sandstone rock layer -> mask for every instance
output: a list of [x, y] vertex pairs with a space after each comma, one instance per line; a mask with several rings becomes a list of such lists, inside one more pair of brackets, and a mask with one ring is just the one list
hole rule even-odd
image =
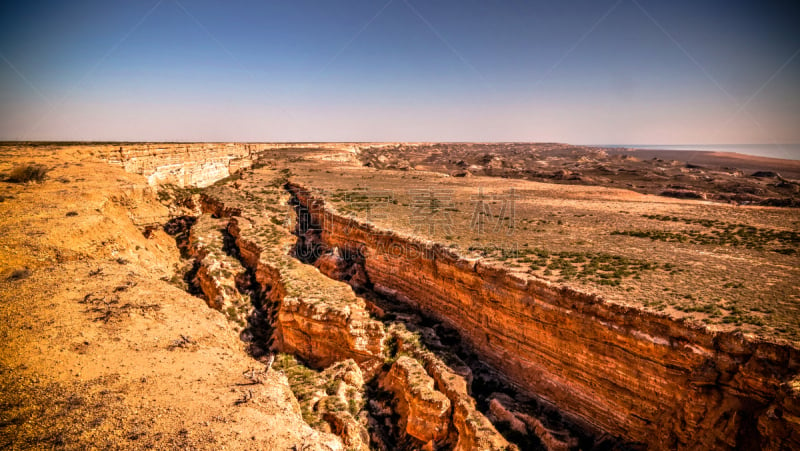
[[[795, 347], [731, 333], [719, 333], [640, 310], [606, 302], [602, 298], [544, 281], [531, 276], [462, 256], [438, 244], [384, 230], [336, 212], [330, 205], [308, 209], [311, 223], [324, 226], [319, 238], [327, 248], [338, 248], [361, 256], [369, 284], [377, 291], [414, 303], [422, 312], [453, 327], [486, 363], [526, 392], [558, 407], [579, 423], [600, 433], [604, 432], [657, 449], [729, 449], [756, 446], [766, 449], [797, 448], [800, 444], [797, 377], [800, 366], [800, 355]], [[290, 186], [302, 206], [320, 202], [301, 186]]]
[[236, 172], [240, 169], [250, 167], [257, 156], [257, 152], [264, 149], [264, 145], [236, 143], [150, 144], [138, 143], [137, 144], [114, 146], [99, 146], [94, 150], [97, 156], [110, 164], [122, 166], [126, 171], [140, 174], [146, 177], [150, 185], [172, 184], [181, 187], [205, 187]]
[[402, 356], [397, 359], [381, 382], [382, 387], [394, 393], [398, 401], [396, 410], [401, 416], [406, 433], [426, 443], [441, 441], [447, 436], [449, 419], [451, 414], [451, 405], [449, 399], [442, 393], [435, 389], [433, 380], [418, 361], [410, 357]]

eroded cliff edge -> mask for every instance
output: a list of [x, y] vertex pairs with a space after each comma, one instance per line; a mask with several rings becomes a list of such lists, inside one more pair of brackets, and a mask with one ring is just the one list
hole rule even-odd
[[[161, 226], [170, 219], [170, 213], [144, 178], [90, 158], [78, 146], [6, 144], [0, 162], [0, 337], [0, 449], [289, 449], [344, 450], [339, 438], [313, 430], [305, 421], [285, 376], [274, 370], [267, 372], [246, 353], [227, 319], [178, 287], [173, 276], [181, 260], [173, 238]], [[47, 172], [43, 181], [27, 183], [3, 181], [5, 172], [33, 164]]]
[[649, 312], [610, 303], [600, 298], [483, 261], [466, 258], [441, 245], [381, 229], [344, 214], [310, 194], [310, 187], [287, 185], [318, 232], [305, 235], [323, 254], [344, 253], [362, 267], [369, 287], [388, 296], [413, 303], [420, 311], [457, 329], [465, 341], [501, 377], [591, 427], [655, 449], [740, 448], [784, 449], [800, 447], [799, 351], [791, 345], [765, 341], [737, 333], [715, 332]]
[[[798, 447], [797, 348], [730, 333], [715, 333], [662, 316], [609, 303], [600, 298], [563, 287], [483, 261], [466, 258], [438, 244], [382, 230], [342, 214], [323, 202], [321, 208], [309, 209], [307, 221], [320, 224], [322, 215], [327, 215], [323, 234], [304, 236], [308, 243], [324, 251], [316, 266], [331, 277], [374, 290], [405, 303], [461, 332], [462, 339], [501, 377], [600, 433], [605, 432], [655, 448], [754, 448], [777, 449]], [[273, 249], [274, 243], [260, 241], [264, 230], [249, 230], [257, 211], [242, 214], [232, 209], [218, 214], [233, 220], [225, 221], [227, 233], [236, 237], [243, 256], [250, 251], [251, 259], [269, 263], [261, 274], [267, 288], [287, 274], [275, 269], [290, 250], [282, 247], [279, 258], [261, 255], [264, 249]], [[151, 184], [172, 183], [180, 185], [180, 171], [154, 157], [154, 174], [168, 174], [167, 178], [152, 177]], [[231, 173], [230, 168], [216, 174], [205, 166], [203, 155], [189, 158], [189, 173], [205, 174], [209, 181]], [[314, 329], [314, 322], [297, 323], [298, 339], [310, 343], [325, 342], [322, 334], [310, 340], [302, 328]], [[289, 185], [302, 206], [322, 201], [311, 197], [298, 185]], [[302, 357], [314, 351], [313, 346], [305, 350], [283, 348]], [[492, 412], [503, 417], [503, 405], [492, 403]], [[133, 165], [129, 170], [144, 174], [151, 170]], [[320, 318], [311, 309], [299, 317]], [[325, 318], [316, 325], [336, 326]], [[198, 179], [190, 179], [188, 184], [206, 185]], [[343, 262], [342, 254], [358, 256]], [[398, 369], [395, 375], [415, 373]], [[244, 225], [245, 233], [231, 225]], [[331, 362], [344, 356], [329, 357]], [[329, 362], [318, 361], [320, 368]]]
[[250, 167], [259, 153], [268, 146], [261, 144], [237, 143], [196, 143], [178, 144], [156, 143], [136, 143], [119, 145], [93, 146], [91, 151], [93, 155], [110, 164], [123, 167], [126, 171], [143, 175], [151, 186], [170, 184], [182, 187], [205, 187], [219, 180], [230, 176], [241, 169]]
[[[203, 194], [200, 199], [202, 213], [192, 229], [194, 246], [207, 247], [216, 240], [201, 238], [221, 227], [231, 240], [232, 252], [251, 273], [257, 292], [243, 337], [250, 341], [254, 335], [263, 334], [261, 343], [252, 342], [251, 353], [258, 358], [272, 351], [279, 352], [282, 361], [296, 357], [318, 373], [305, 369], [305, 378], [319, 381], [296, 381], [295, 389], [308, 419], [323, 430], [338, 433], [346, 445], [359, 448], [371, 445], [380, 449], [494, 449], [516, 449], [496, 429], [487, 417], [478, 410], [469, 390], [469, 370], [457, 372], [432, 353], [400, 321], [388, 328], [368, 311], [374, 309], [346, 283], [329, 277], [296, 256], [296, 236], [279, 220], [281, 210], [273, 205], [289, 205], [289, 195], [278, 182], [254, 195], [248, 190], [258, 185], [247, 177], [241, 180], [243, 189], [221, 186]], [[226, 304], [224, 299], [217, 301], [227, 278], [223, 273], [205, 269], [226, 258], [208, 261], [207, 252], [198, 252], [200, 267], [197, 277], [211, 307], [218, 308]], [[343, 397], [331, 388], [339, 382], [330, 378], [342, 364], [351, 367]], [[370, 396], [366, 406], [364, 391], [380, 391], [380, 396]], [[207, 283], [207, 274], [216, 275], [218, 282]], [[349, 409], [337, 407], [338, 399], [350, 405]], [[289, 374], [298, 367], [281, 366]], [[266, 210], [262, 202], [268, 199], [272, 206]]]

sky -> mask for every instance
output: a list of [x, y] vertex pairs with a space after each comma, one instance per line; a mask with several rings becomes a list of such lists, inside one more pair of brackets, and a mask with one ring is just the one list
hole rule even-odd
[[625, 144], [800, 143], [800, 2], [615, 0], [271, 0], [141, 0], [29, 1], [0, 5], [0, 140], [227, 141], [549, 141], [583, 144]]

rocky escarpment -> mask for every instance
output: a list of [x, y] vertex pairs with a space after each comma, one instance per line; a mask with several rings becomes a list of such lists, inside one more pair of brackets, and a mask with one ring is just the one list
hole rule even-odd
[[[432, 380], [434, 387], [448, 399], [451, 412], [448, 427], [432, 427], [433, 431], [437, 431], [441, 428], [448, 431], [449, 439], [456, 450], [504, 450], [513, 448], [483, 413], [479, 411], [472, 393], [472, 373], [469, 367], [454, 354], [434, 353], [427, 346], [422, 344], [418, 334], [410, 332], [404, 323], [396, 322], [389, 327], [390, 335], [395, 343], [395, 352], [399, 355], [407, 355], [413, 357], [426, 372], [426, 377], [417, 377], [422, 388], [416, 390], [430, 397], [428, 379]], [[401, 363], [400, 358], [391, 369], [396, 373], [412, 379], [414, 372], [401, 368], [396, 371], [394, 367]], [[420, 331], [427, 336], [429, 343], [440, 338], [430, 328], [424, 328]], [[423, 412], [430, 411], [430, 401], [426, 401], [418, 411]], [[435, 433], [428, 432], [429, 437], [436, 437]], [[411, 394], [414, 399], [425, 397]], [[526, 436], [529, 431], [524, 430], [521, 434]], [[431, 425], [442, 425], [438, 421]], [[532, 435], [536, 436], [536, 431], [530, 431]], [[442, 357], [447, 356], [447, 363]], [[414, 431], [408, 431], [412, 436]]]
[[201, 215], [193, 225], [190, 232], [188, 247], [198, 264], [195, 276], [195, 281], [203, 293], [209, 306], [225, 313], [229, 319], [242, 326], [250, 308], [250, 299], [238, 288], [246, 277], [246, 270], [237, 259], [230, 255], [226, 248], [226, 237], [225, 230], [229, 221], [225, 219], [218, 219], [208, 215]]
[[364, 395], [365, 382], [360, 367], [351, 359], [340, 361], [318, 372], [305, 366], [288, 354], [279, 354], [273, 367], [286, 375], [294, 393], [298, 400], [304, 419], [311, 425], [326, 432], [332, 432], [341, 438], [345, 448], [349, 450], [368, 450], [370, 441], [369, 434], [365, 426], [367, 422], [366, 413], [363, 409], [365, 400]]
[[392, 392], [397, 399], [396, 410], [400, 416], [400, 426], [408, 434], [432, 446], [435, 442], [443, 440], [447, 436], [449, 420], [451, 413], [451, 403], [445, 395], [434, 388], [434, 381], [417, 360], [401, 355], [382, 378], [381, 387]]
[[[364, 374], [373, 374], [382, 362], [384, 332], [382, 324], [369, 318], [363, 304], [348, 285], [330, 280], [311, 267], [302, 264], [288, 255], [293, 235], [273, 221], [253, 221], [241, 215], [248, 212], [247, 208], [228, 207], [218, 199], [203, 195], [200, 202], [202, 213], [193, 221], [186, 246], [189, 254], [195, 259], [197, 268], [194, 278], [210, 307], [223, 311], [229, 319], [243, 327], [240, 335], [249, 345], [250, 354], [269, 366], [273, 364], [287, 376], [307, 422], [324, 432], [332, 432], [339, 436], [346, 449], [368, 449], [369, 440], [363, 408]], [[314, 368], [325, 370], [318, 372], [296, 361], [294, 355]], [[281, 353], [276, 362], [274, 352]]]
[[[341, 214], [297, 185], [290, 186], [300, 205], [320, 204], [307, 210], [309, 222], [322, 226], [313, 246], [355, 256], [371, 289], [413, 304], [417, 309], [459, 331], [465, 343], [500, 375], [527, 393], [563, 411], [576, 423], [599, 434], [606, 433], [655, 449], [723, 449], [746, 448], [780, 449], [800, 447], [800, 397], [798, 378], [800, 355], [795, 347], [732, 333], [716, 333], [659, 315], [610, 303], [600, 298], [483, 261], [464, 257], [443, 246], [384, 230]], [[494, 410], [503, 417], [500, 399]], [[328, 260], [327, 267], [338, 268]]]
[[205, 187], [219, 180], [234, 174], [241, 169], [251, 167], [260, 152], [268, 146], [259, 144], [235, 143], [195, 143], [191, 144], [137, 143], [114, 146], [94, 146], [92, 151], [96, 156], [110, 164], [121, 166], [127, 171], [143, 175], [151, 186], [170, 184], [182, 187]]
[[2, 186], [0, 255], [0, 289], [3, 344], [0, 363], [0, 449], [289, 449], [342, 450], [346, 448], [335, 436], [318, 432], [306, 425], [285, 377], [277, 371], [266, 372], [244, 352], [236, 334], [222, 316], [174, 286], [172, 276], [181, 256], [162, 227], [142, 229], [141, 218], [162, 222], [169, 219], [168, 212], [142, 177], [99, 162], [76, 159], [70, 151], [19, 144], [11, 151], [4, 147], [3, 169], [12, 163], [48, 165], [50, 178], [43, 183]]
[[[348, 285], [328, 279], [315, 269], [301, 263], [289, 256], [292, 238], [286, 229], [270, 221], [253, 221], [247, 218], [247, 210], [227, 207], [221, 200], [208, 196], [203, 196], [203, 211], [215, 216], [226, 216], [226, 230], [233, 241], [242, 264], [251, 271], [260, 293], [257, 309], [267, 316], [267, 323], [272, 329], [271, 345], [278, 351], [296, 355], [316, 368], [322, 368], [341, 360], [353, 359], [366, 369], [374, 367], [380, 360], [383, 347], [384, 333], [382, 325], [369, 317], [363, 301], [356, 297]], [[254, 213], [252, 217], [261, 216], [265, 213]]]
[[[215, 224], [214, 216], [223, 217], [237, 257], [249, 271], [259, 290], [245, 335], [268, 328], [270, 337], [265, 344], [283, 356], [294, 355], [314, 369], [324, 370], [317, 374], [296, 364], [281, 363], [280, 368], [287, 373], [311, 424], [321, 421], [355, 447], [363, 446], [363, 428], [367, 422], [373, 425], [372, 445], [386, 449], [416, 449], [426, 444], [434, 448], [477, 449], [514, 449], [479, 410], [469, 393], [469, 370], [456, 372], [414, 340], [403, 339], [397, 328], [387, 331], [383, 323], [371, 317], [367, 310], [375, 310], [346, 283], [330, 279], [312, 266], [301, 262], [296, 254], [295, 238], [273, 213], [264, 211], [263, 206], [250, 191], [220, 187], [202, 196], [202, 208], [205, 213], [196, 223], [201, 226], [206, 223]], [[388, 411], [388, 417], [365, 419], [365, 410], [341, 409], [342, 399], [358, 404], [357, 397], [336, 398], [331, 385], [337, 382], [328, 375], [329, 371], [347, 361], [357, 363], [365, 381], [372, 389], [390, 393], [391, 402], [381, 403], [371, 398], [372, 410]], [[401, 431], [392, 429], [396, 418], [404, 425]], [[388, 350], [388, 339], [395, 343], [393, 353]], [[414, 361], [409, 366], [417, 371], [406, 371], [408, 358]], [[398, 351], [410, 356], [399, 360]], [[241, 182], [244, 187], [250, 182], [246, 176]], [[278, 192], [288, 199], [288, 194], [281, 188]], [[357, 274], [347, 274], [348, 278], [359, 279]], [[437, 424], [429, 422], [435, 415]], [[346, 391], [356, 388], [349, 384]]]
[[[406, 431], [402, 442], [393, 437], [372, 445], [395, 450], [398, 445], [414, 450], [427, 443], [438, 448], [474, 449], [487, 442], [492, 450], [512, 448], [477, 409], [465, 389], [455, 397], [437, 390], [443, 383], [435, 375], [440, 374], [422, 366], [422, 361], [408, 356], [387, 362], [384, 325], [368, 315], [365, 301], [346, 284], [329, 278], [290, 255], [296, 239], [283, 224], [279, 205], [288, 196], [279, 183], [266, 190], [278, 195], [267, 212], [251, 190], [238, 190], [236, 186], [227, 186], [208, 196], [191, 195], [191, 201], [175, 209], [182, 214], [164, 226], [175, 236], [183, 255], [192, 259], [195, 265], [190, 277], [210, 307], [221, 311], [243, 328], [239, 336], [249, 343], [251, 354], [267, 365], [263, 368], [249, 371], [244, 375], [255, 384], [263, 384], [265, 377], [277, 376], [269, 370], [271, 363], [281, 379], [286, 376], [297, 400], [290, 396], [286, 401], [293, 414], [302, 412], [304, 419], [316, 429], [338, 435], [345, 449], [369, 449], [371, 438], [365, 427], [371, 420], [366, 416], [364, 393], [366, 385], [377, 388], [378, 380], [392, 380], [393, 397], [405, 402], [393, 415], [401, 415], [404, 424], [415, 425]], [[439, 426], [428, 432], [428, 394], [447, 407], [439, 412]], [[243, 405], [253, 401], [253, 390], [248, 389], [236, 403]], [[476, 421], [465, 417], [475, 418], [484, 427], [472, 430], [463, 425]], [[410, 361], [416, 372], [400, 371]], [[456, 410], [450, 408], [452, 398], [462, 407]], [[330, 449], [340, 449], [337, 443], [328, 443]], [[194, 193], [198, 190], [184, 190], [178, 194]], [[177, 196], [161, 196], [163, 202]], [[144, 231], [152, 235], [154, 229], [150, 227]], [[160, 179], [155, 184], [170, 183]]]
[[316, 157], [329, 161], [351, 161], [355, 158], [353, 153], [357, 145], [345, 143], [328, 143], [323, 146], [319, 143], [119, 143], [121, 144], [92, 145], [89, 149], [90, 154], [110, 164], [123, 167], [126, 171], [143, 175], [151, 186], [172, 185], [179, 187], [191, 187], [202, 188], [235, 174], [240, 170], [252, 167], [261, 156], [270, 151], [298, 151], [310, 154], [323, 147], [327, 150]]
[[705, 199], [715, 201], [790, 207], [800, 206], [800, 166], [795, 161], [755, 157], [723, 152], [645, 150], [602, 148], [553, 143], [430, 143], [414, 145], [403, 143], [383, 146], [363, 145], [358, 147], [358, 157], [364, 166], [383, 169], [436, 171], [456, 177], [485, 176], [544, 181], [548, 183], [625, 187], [634, 191], [671, 197]]

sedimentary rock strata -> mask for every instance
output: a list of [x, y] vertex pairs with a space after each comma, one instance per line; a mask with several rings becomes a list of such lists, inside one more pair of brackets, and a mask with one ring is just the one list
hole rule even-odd
[[[784, 444], [798, 445], [800, 426], [798, 421], [796, 377], [800, 368], [800, 356], [795, 348], [731, 333], [715, 333], [661, 316], [605, 302], [599, 297], [583, 293], [495, 265], [465, 258], [442, 246], [384, 230], [341, 214], [327, 206], [308, 210], [312, 223], [326, 225], [319, 235], [321, 247], [345, 249], [360, 256], [369, 285], [377, 291], [413, 302], [420, 310], [460, 331], [462, 336], [482, 359], [515, 385], [566, 412], [579, 423], [655, 449], [688, 448], [732, 448], [754, 446], [777, 449]], [[316, 202], [305, 188], [292, 187], [301, 205]]]
[[[441, 445], [461, 449], [504, 449], [511, 446], [495, 427], [499, 423], [517, 433], [534, 435], [548, 449], [569, 449], [577, 446], [577, 438], [526, 412], [524, 406], [503, 394], [491, 394], [480, 410], [471, 391], [471, 370], [415, 343], [398, 327], [385, 325], [373, 317], [386, 314], [381, 306], [365, 302], [346, 284], [405, 303], [421, 314], [459, 332], [464, 344], [501, 379], [563, 415], [575, 430], [597, 437], [614, 436], [621, 441], [654, 449], [724, 449], [747, 448], [780, 449], [800, 447], [800, 356], [794, 346], [729, 332], [715, 332], [662, 315], [621, 305], [484, 260], [471, 258], [438, 244], [385, 230], [343, 214], [297, 185], [288, 185], [299, 204], [298, 246], [277, 205], [286, 206], [287, 194], [280, 190], [289, 178], [287, 169], [269, 182], [270, 190], [244, 181], [204, 195], [201, 203], [206, 217], [199, 221], [226, 229], [236, 251], [219, 259], [235, 258], [257, 287], [256, 315], [264, 315], [273, 349], [295, 355], [319, 370], [351, 358], [367, 380], [376, 375], [391, 396], [394, 409], [385, 418], [399, 415], [408, 447]], [[204, 186], [252, 162], [256, 148], [244, 146], [196, 149], [185, 145], [185, 156], [174, 156], [179, 147], [141, 146], [129, 152], [106, 149], [103, 159], [148, 177], [149, 183]], [[349, 447], [365, 447], [364, 424], [353, 415], [315, 405], [318, 413]], [[210, 261], [197, 272], [201, 287], [216, 300], [222, 286], [230, 286], [231, 278], [210, 277], [216, 263]], [[401, 356], [386, 354], [387, 336], [395, 341]], [[397, 358], [391, 366], [381, 366], [386, 358]], [[324, 226], [311, 233], [307, 225]], [[196, 246], [201, 261], [203, 245]]]
[[[513, 449], [479, 410], [469, 392], [469, 369], [461, 368], [459, 374], [418, 343], [411, 345], [397, 329], [393, 333], [399, 349], [414, 357], [404, 357], [397, 367], [381, 367], [383, 359], [387, 358], [384, 347], [386, 332], [382, 323], [370, 317], [365, 301], [354, 293], [349, 285], [327, 277], [311, 265], [302, 263], [289, 253], [302, 253], [297, 245], [292, 252], [282, 244], [289, 230], [264, 217], [252, 199], [242, 199], [220, 189], [202, 196], [203, 210], [211, 215], [224, 217], [227, 222], [227, 231], [233, 240], [240, 260], [250, 270], [262, 293], [263, 302], [272, 330], [272, 347], [279, 351], [297, 356], [315, 368], [325, 368], [347, 359], [358, 362], [368, 379], [377, 378], [394, 397], [395, 415], [399, 415], [410, 444], [452, 447], [459, 449]], [[329, 258], [318, 261], [316, 266], [333, 276], [359, 284], [365, 276], [358, 265], [353, 265], [334, 251]], [[322, 412], [322, 417], [336, 431], [345, 433], [354, 427], [341, 412]]]
[[434, 381], [417, 360], [402, 355], [394, 363], [389, 371], [382, 377], [381, 387], [394, 393], [397, 400], [395, 411], [402, 417], [400, 426], [408, 434], [425, 443], [433, 444], [447, 437], [449, 421], [451, 414], [451, 403], [445, 395], [434, 388]]
[[[242, 262], [253, 274], [263, 296], [263, 306], [269, 313], [273, 330], [273, 344], [279, 351], [297, 355], [319, 369], [341, 360], [351, 358], [367, 367], [374, 366], [382, 353], [383, 327], [379, 322], [370, 319], [363, 302], [357, 298], [348, 285], [328, 279], [315, 269], [299, 263], [288, 255], [288, 249], [275, 245], [282, 240], [291, 240], [291, 235], [283, 228], [268, 221], [256, 223], [242, 216], [229, 216], [227, 220], [227, 230], [234, 242]], [[221, 201], [205, 198], [204, 209], [214, 214], [240, 212], [223, 206]], [[266, 243], [265, 229], [270, 231], [273, 242]]]
[[498, 431], [485, 415], [478, 410], [475, 400], [471, 393], [471, 370], [462, 362], [452, 362], [458, 359], [454, 356], [450, 356], [451, 363], [447, 364], [435, 354], [421, 345], [418, 339], [406, 329], [405, 325], [395, 324], [390, 327], [390, 332], [396, 343], [398, 352], [405, 353], [412, 356], [419, 361], [433, 380], [437, 390], [443, 393], [450, 402], [452, 413], [450, 420], [451, 441], [454, 445], [454, 449], [461, 450], [479, 449], [488, 450], [506, 450], [515, 448]]
[[111, 164], [122, 166], [126, 171], [140, 174], [146, 177], [149, 184], [153, 186], [165, 184], [171, 184], [181, 187], [204, 187], [229, 176], [244, 168], [250, 167], [260, 151], [264, 149], [264, 145], [232, 143], [160, 144], [162, 143], [146, 144], [139, 143], [130, 145], [108, 146], [99, 146], [94, 150], [97, 156]]
[[196, 281], [204, 294], [208, 305], [227, 314], [230, 319], [242, 326], [249, 310], [250, 298], [237, 290], [237, 279], [241, 279], [245, 276], [246, 270], [237, 259], [227, 254], [225, 248], [225, 231], [228, 221], [224, 219], [216, 219], [205, 213], [199, 217], [191, 229], [188, 247], [192, 252], [199, 265], [196, 274]]

